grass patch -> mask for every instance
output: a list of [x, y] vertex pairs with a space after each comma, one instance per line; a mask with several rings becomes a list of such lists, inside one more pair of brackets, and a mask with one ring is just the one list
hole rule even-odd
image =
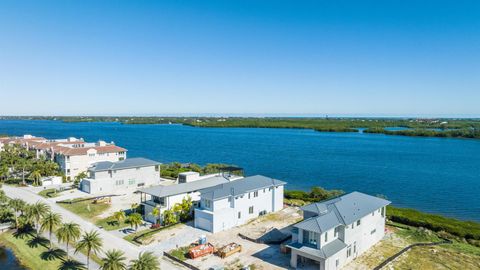
[[147, 242], [157, 233], [161, 231], [164, 231], [169, 230], [181, 225], [181, 223], [177, 223], [177, 224], [170, 225], [162, 227], [155, 229], [147, 229], [137, 232], [128, 235], [124, 237], [124, 239], [137, 245], [141, 243]]
[[189, 246], [184, 246], [186, 247], [180, 247], [176, 249], [171, 250], [169, 253], [171, 255], [182, 261], [184, 261], [188, 259], [187, 255], [188, 255], [189, 250]]
[[39, 195], [45, 198], [52, 198], [57, 197], [59, 192], [55, 190], [57, 189], [54, 188], [50, 188], [52, 189], [46, 189], [39, 192], [38, 195]]
[[71, 201], [73, 203], [60, 203], [59, 205], [68, 210], [88, 220], [95, 222], [95, 217], [101, 214], [107, 210], [110, 206], [109, 204], [100, 202], [98, 203], [93, 203], [93, 200], [86, 200], [78, 199]]
[[303, 200], [297, 199], [289, 199], [285, 198], [284, 201], [285, 204], [295, 206], [303, 206], [309, 204], [309, 203]]
[[469, 221], [463, 221], [438, 215], [425, 213], [412, 209], [398, 208], [391, 206], [387, 206], [387, 217], [392, 221], [417, 227], [423, 227], [436, 232], [444, 231], [453, 235], [468, 239], [480, 239], [480, 223]]
[[16, 238], [11, 231], [0, 234], [0, 244], [12, 249], [21, 264], [25, 266], [30, 269], [57, 270], [61, 264], [61, 260], [56, 258], [42, 259], [42, 255], [44, 256], [45, 252], [47, 252], [48, 248], [41, 245], [37, 245], [36, 247], [29, 247], [28, 243], [33, 237], [29, 235], [25, 235], [22, 240], [22, 238]]
[[128, 225], [130, 224], [126, 223], [126, 220], [121, 220], [123, 221], [118, 222], [112, 217], [108, 217], [106, 218], [100, 219], [95, 222], [96, 225], [99, 226], [104, 227], [102, 228], [108, 231], [122, 229], [130, 226]]

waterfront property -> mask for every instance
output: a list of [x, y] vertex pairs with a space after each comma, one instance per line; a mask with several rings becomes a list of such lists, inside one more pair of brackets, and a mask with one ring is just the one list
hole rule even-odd
[[136, 191], [137, 189], [160, 184], [160, 163], [155, 161], [143, 158], [130, 158], [124, 160], [113, 162], [105, 161], [94, 163], [88, 170], [88, 178], [82, 179], [80, 185], [81, 190], [87, 193], [96, 195], [103, 194], [116, 194]]
[[72, 180], [78, 175], [85, 171], [94, 163], [104, 161], [116, 162], [125, 159], [127, 150], [112, 143], [106, 143], [105, 141], [91, 142], [86, 142], [82, 139], [71, 137], [64, 139], [48, 139], [41, 137], [37, 137], [30, 135], [24, 135], [20, 137], [9, 137], [1, 139], [2, 144], [17, 144], [29, 150], [35, 151], [37, 158], [44, 157], [52, 160], [56, 162], [65, 176], [67, 180]]
[[291, 266], [295, 268], [299, 265], [312, 264], [318, 265], [320, 270], [339, 269], [381, 240], [385, 233], [385, 223], [386, 207], [390, 202], [383, 199], [358, 192], [354, 192], [322, 202], [312, 204], [302, 207], [304, 220], [294, 225], [295, 231], [292, 237], [292, 241], [288, 246], [291, 250]]
[[200, 192], [200, 206], [195, 209], [195, 227], [203, 229], [214, 233], [244, 224], [249, 220], [268, 213], [275, 212], [283, 208], [283, 194], [285, 182], [259, 175], [258, 175], [216, 185], [210, 188], [205, 189]]
[[[195, 206], [200, 200], [200, 192], [207, 188], [226, 183], [242, 178], [243, 177], [223, 173], [201, 176], [196, 172], [185, 172], [179, 174], [178, 180], [174, 183], [169, 185], [160, 185], [140, 190], [141, 196], [141, 203], [144, 214], [144, 219], [150, 222], [154, 223], [158, 222], [163, 223], [163, 217], [162, 213], [166, 210], [171, 209], [176, 203], [181, 203], [183, 199], [189, 197]], [[159, 216], [152, 215], [154, 207], [159, 209]]]

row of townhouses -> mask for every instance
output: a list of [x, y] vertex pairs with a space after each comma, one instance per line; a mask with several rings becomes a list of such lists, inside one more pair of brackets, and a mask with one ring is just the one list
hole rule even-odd
[[112, 143], [106, 143], [105, 141], [91, 142], [86, 142], [82, 139], [72, 137], [64, 139], [48, 139], [41, 137], [37, 137], [30, 135], [26, 135], [19, 137], [10, 137], [0, 138], [1, 145], [17, 144], [34, 151], [38, 157], [43, 156], [56, 162], [65, 176], [67, 180], [73, 180], [79, 174], [87, 171], [90, 166], [97, 162], [107, 161], [114, 162], [126, 159], [126, 154], [127, 150]]

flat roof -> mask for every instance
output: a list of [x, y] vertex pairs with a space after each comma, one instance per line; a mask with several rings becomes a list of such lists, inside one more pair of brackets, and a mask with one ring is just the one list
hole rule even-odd
[[148, 194], [153, 196], [160, 197], [166, 197], [186, 193], [197, 191], [200, 191], [204, 189], [224, 183], [227, 183], [231, 181], [239, 181], [237, 180], [230, 180], [220, 175], [216, 175], [218, 176], [214, 176], [190, 182], [168, 185], [159, 185], [139, 190], [140, 192]]
[[143, 158], [127, 158], [127, 159], [115, 162], [106, 161], [94, 163], [93, 166], [88, 170], [95, 172], [111, 170], [118, 170], [132, 168], [140, 167], [155, 166], [162, 164], [160, 163], [149, 159]]

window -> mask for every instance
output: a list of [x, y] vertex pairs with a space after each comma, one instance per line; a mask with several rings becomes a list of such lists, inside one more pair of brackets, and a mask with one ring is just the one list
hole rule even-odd
[[382, 207], [381, 209], [381, 213], [382, 217], [385, 217], [385, 207]]
[[376, 231], [376, 229], [375, 229], [371, 231], [371, 235], [373, 235]]
[[134, 185], [135, 183], [135, 179], [129, 179], [128, 182], [129, 185]]
[[228, 197], [228, 202], [231, 202], [232, 201], [232, 197]]
[[116, 185], [119, 186], [124, 184], [124, 180], [116, 180]]
[[338, 236], [339, 228], [340, 227], [336, 227], [334, 230], [334, 237], [337, 237]]
[[356, 223], [352, 223], [352, 229], [354, 229], [354, 224]]
[[353, 252], [356, 253], [356, 242], [354, 242], [354, 245]]
[[326, 243], [328, 240], [328, 232], [325, 232], [324, 236], [325, 240]]
[[249, 209], [249, 214], [253, 214], [254, 210], [254, 206], [250, 206]]
[[357, 222], [357, 227], [360, 226], [361, 222], [360, 218]]
[[206, 208], [211, 208], [211, 201], [207, 199], [204, 199], [204, 204]]
[[339, 259], [336, 259], [336, 266], [338, 269], [339, 263]]
[[93, 154], [89, 154], [89, 157], [95, 157], [95, 156], [94, 152]]
[[155, 166], [155, 171], [157, 171], [158, 173], [159, 169], [159, 166], [157, 166], [159, 165]]
[[252, 198], [251, 197], [250, 193], [248, 193], [248, 199]]
[[308, 243], [313, 245], [317, 245], [318, 233], [313, 232], [309, 231], [308, 232]]
[[347, 258], [351, 256], [351, 246], [352, 245], [348, 246], [347, 251]]
[[254, 193], [254, 197], [258, 197], [258, 191], [255, 191]]
[[376, 212], [372, 212], [372, 216], [374, 216], [374, 213]]
[[238, 219], [242, 218], [241, 217], [241, 212], [238, 212]]

